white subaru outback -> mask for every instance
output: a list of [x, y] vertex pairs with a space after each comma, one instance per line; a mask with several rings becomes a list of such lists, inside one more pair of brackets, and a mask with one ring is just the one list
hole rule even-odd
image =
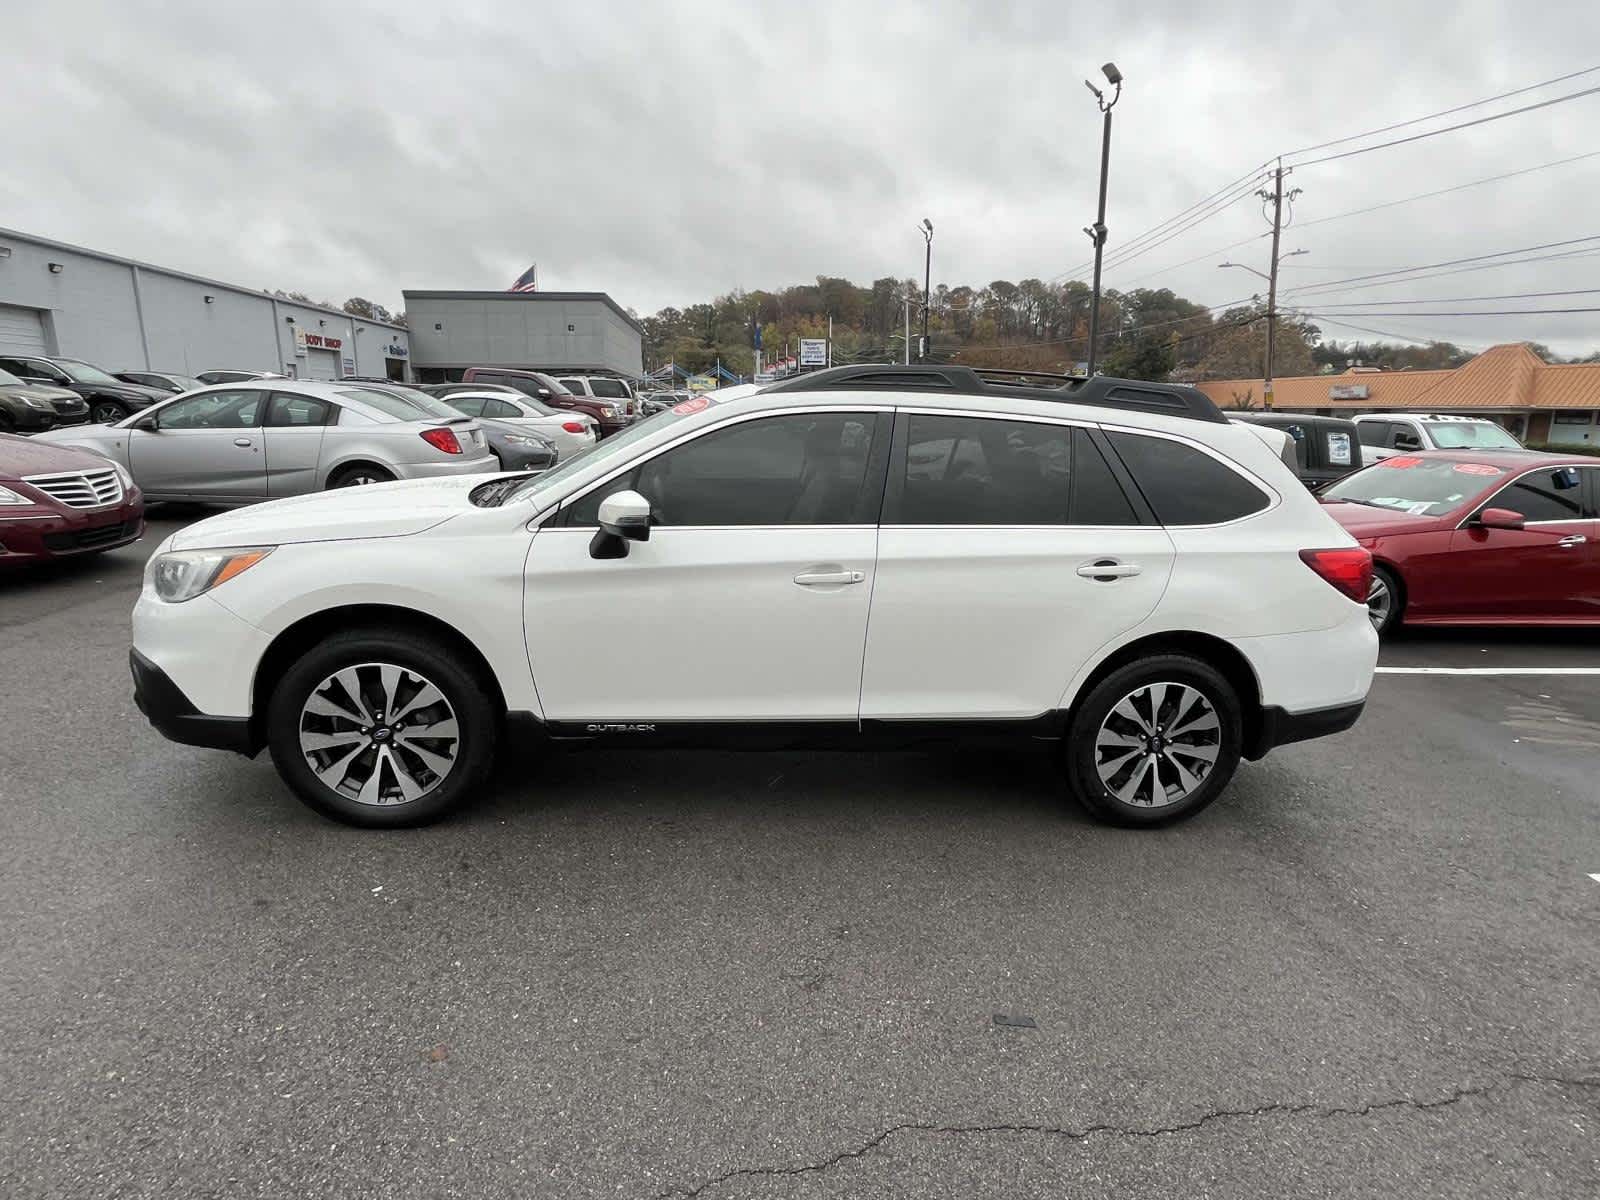
[[1366, 609], [1371, 559], [1323, 510], [1254, 430], [1231, 424], [1194, 388], [1100, 378], [1081, 380], [940, 367], [839, 367], [763, 388], [683, 401], [551, 472], [396, 483], [281, 500], [213, 516], [170, 537], [151, 558], [134, 616], [133, 670], [139, 707], [168, 738], [253, 755], [266, 746], [287, 784], [317, 811], [353, 824], [397, 827], [438, 819], [484, 787], [498, 746], [509, 738], [599, 745], [872, 746], [983, 737], [1057, 752], [1071, 793], [1099, 817], [1146, 826], [1197, 813], [1223, 790], [1239, 763], [1283, 743], [1345, 730], [1360, 716], [1378, 646]]

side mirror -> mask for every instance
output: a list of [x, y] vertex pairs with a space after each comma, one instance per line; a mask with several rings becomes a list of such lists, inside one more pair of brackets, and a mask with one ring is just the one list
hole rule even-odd
[[1523, 514], [1507, 509], [1493, 507], [1482, 510], [1477, 517], [1476, 524], [1484, 528], [1510, 530], [1522, 530], [1525, 526], [1525, 518]]
[[157, 413], [151, 413], [142, 417], [131, 425], [132, 429], [151, 432], [158, 432], [160, 427]]
[[602, 559], [627, 557], [629, 541], [648, 541], [650, 536], [650, 504], [646, 498], [634, 491], [622, 491], [609, 496], [601, 503], [598, 515], [599, 527], [590, 544], [591, 558]]
[[546, 387], [539, 387], [537, 390], [538, 397], [542, 399], [548, 399], [553, 395], [550, 389]]

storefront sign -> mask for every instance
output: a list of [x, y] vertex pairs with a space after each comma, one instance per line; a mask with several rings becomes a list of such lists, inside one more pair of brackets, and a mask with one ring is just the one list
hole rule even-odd
[[297, 352], [299, 352], [302, 337], [306, 347], [336, 351], [342, 349], [342, 339], [319, 334], [307, 333], [297, 329]]
[[307, 350], [307, 336], [304, 330], [297, 326], [293, 329], [294, 347], [294, 352], [297, 357], [305, 357]]
[[385, 353], [387, 357], [404, 359], [408, 357], [408, 348], [396, 342], [385, 347]]
[[1330, 399], [1354, 400], [1364, 400], [1369, 398], [1370, 390], [1368, 385], [1335, 385], [1330, 387], [1329, 392]]

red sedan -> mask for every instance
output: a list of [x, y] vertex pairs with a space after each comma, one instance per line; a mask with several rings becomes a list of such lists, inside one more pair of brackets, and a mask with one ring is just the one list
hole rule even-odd
[[137, 540], [144, 531], [144, 502], [140, 492], [121, 465], [92, 453], [7, 434], [0, 434], [0, 568], [111, 549]]
[[1600, 459], [1523, 451], [1430, 451], [1392, 457], [1336, 482], [1321, 493], [1329, 513], [1374, 556], [1376, 566], [1368, 610], [1380, 635], [1400, 625], [1600, 625]]

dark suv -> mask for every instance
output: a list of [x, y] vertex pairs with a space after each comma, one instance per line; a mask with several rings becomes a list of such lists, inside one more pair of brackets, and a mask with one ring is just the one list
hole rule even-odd
[[170, 392], [150, 387], [127, 383], [91, 364], [71, 358], [35, 356], [0, 355], [0, 369], [19, 377], [26, 382], [49, 385], [74, 391], [88, 404], [91, 422], [104, 424], [115, 422], [170, 396]]
[[31, 383], [4, 369], [0, 369], [0, 432], [37, 432], [59, 427], [85, 423], [88, 419], [88, 406], [80, 396], [68, 389], [51, 385]]
[[554, 378], [541, 372], [524, 369], [473, 367], [466, 370], [463, 376], [463, 383], [508, 385], [553, 408], [584, 413], [594, 418], [598, 425], [598, 433], [602, 438], [627, 427], [631, 422], [626, 410], [626, 401], [575, 395]]
[[1291, 465], [1303, 483], [1314, 492], [1334, 481], [1363, 467], [1362, 445], [1355, 422], [1345, 418], [1273, 411], [1228, 413], [1229, 418], [1277, 429], [1287, 433], [1293, 444], [1295, 460]]

